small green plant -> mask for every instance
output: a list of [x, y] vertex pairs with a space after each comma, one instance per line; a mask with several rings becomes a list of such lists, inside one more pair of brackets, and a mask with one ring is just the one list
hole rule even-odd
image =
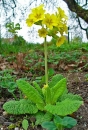
[[10, 22], [12, 23], [6, 23], [6, 26], [5, 27], [9, 29], [7, 30], [15, 36], [17, 35], [17, 30], [20, 30], [21, 28], [19, 23], [15, 24], [13, 23], [15, 22]]
[[22, 36], [20, 36], [16, 35], [13, 42], [14, 45], [22, 45], [26, 44], [26, 42]]
[[[6, 70], [0, 71], [0, 88], [4, 89], [3, 88], [7, 89], [9, 93], [11, 93], [16, 100], [16, 97], [14, 93], [15, 89], [16, 91], [17, 86], [15, 80], [16, 82], [16, 77], [12, 75], [11, 75], [13, 71], [14, 70], [8, 69], [4, 69]], [[2, 91], [3, 91], [4, 90], [2, 90]]]
[[53, 119], [53, 121], [47, 121], [42, 123], [42, 127], [47, 129], [48, 130], [64, 130], [64, 128], [70, 128], [74, 127], [77, 123], [76, 119], [72, 119], [74, 118], [68, 116], [62, 117], [55, 115]]
[[18, 32], [17, 31], [21, 29], [20, 24], [19, 23], [15, 24], [13, 23], [15, 22], [10, 22], [12, 23], [7, 23], [6, 26], [7, 29], [8, 27], [8, 32], [12, 33], [13, 37], [13, 39], [12, 43], [15, 44], [22, 45], [20, 44], [25, 44], [26, 42], [22, 36], [18, 36], [17, 34]]
[[73, 43], [77, 43], [77, 42], [81, 44], [82, 42], [82, 37], [78, 36], [75, 36], [72, 40]]
[[87, 82], [88, 80], [88, 74], [85, 74], [85, 78]]
[[[35, 78], [35, 81], [40, 84], [41, 87], [43, 83], [44, 85], [45, 81], [45, 74], [44, 76], [40, 76]], [[48, 70], [48, 75], [49, 79], [53, 76], [55, 72], [54, 73], [54, 69], [50, 68]]]
[[[41, 87], [35, 80], [34, 82], [30, 84], [30, 83], [22, 79], [17, 80], [16, 82], [19, 89], [26, 97], [26, 99], [21, 99], [18, 101], [14, 101], [14, 100], [7, 102], [3, 105], [4, 110], [11, 114], [33, 114], [36, 118], [36, 125], [40, 124], [46, 121], [51, 121], [53, 120], [57, 125], [53, 128], [56, 129], [58, 125], [59, 130], [62, 130], [62, 127], [68, 127], [70, 128], [72, 127], [76, 124], [71, 118], [72, 122], [68, 123], [69, 118], [67, 118], [67, 115], [71, 114], [76, 111], [77, 111], [80, 106], [81, 106], [83, 102], [81, 97], [79, 95], [75, 95], [71, 93], [68, 92], [67, 87], [67, 82], [66, 78], [63, 77], [63, 75], [57, 74], [49, 78], [48, 69], [48, 67], [47, 62], [48, 64], [47, 55], [47, 43], [46, 39], [47, 35], [50, 36], [51, 36], [56, 39], [56, 44], [58, 47], [62, 45], [64, 42], [65, 38], [63, 35], [66, 31], [67, 33], [67, 27], [66, 23], [67, 17], [65, 14], [65, 13], [61, 8], [57, 8], [58, 11], [54, 14], [45, 13], [45, 10], [43, 9], [43, 5], [40, 5], [40, 6], [33, 9], [32, 8], [32, 13], [30, 14], [26, 20], [26, 22], [29, 27], [33, 25], [34, 24], [42, 26], [40, 27], [42, 28], [38, 30], [39, 36], [44, 38], [44, 44], [45, 64], [45, 80], [44, 84], [41, 84]], [[53, 73], [52, 69], [50, 72], [50, 75], [54, 74]], [[61, 36], [60, 37], [56, 34], [59, 32]], [[64, 121], [64, 125], [63, 123]]]
[[23, 130], [27, 130], [29, 125], [27, 118], [26, 120], [25, 118], [22, 122], [22, 127], [25, 129]]

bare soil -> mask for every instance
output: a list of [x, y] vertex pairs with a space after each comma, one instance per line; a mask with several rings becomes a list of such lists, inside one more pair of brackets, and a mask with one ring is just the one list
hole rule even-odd
[[77, 126], [76, 126], [70, 130], [88, 130], [88, 81], [85, 81], [85, 77], [84, 79], [86, 73], [88, 72], [79, 72], [77, 73], [73, 73], [65, 74], [65, 76], [69, 78], [67, 78], [68, 80], [68, 88], [69, 92], [71, 92], [75, 94], [80, 94], [78, 95], [82, 96], [84, 103], [79, 109], [73, 116], [73, 117], [77, 119], [78, 123]]

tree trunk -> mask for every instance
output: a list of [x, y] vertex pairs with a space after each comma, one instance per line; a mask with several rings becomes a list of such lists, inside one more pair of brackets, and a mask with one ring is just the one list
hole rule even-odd
[[78, 17], [82, 18], [87, 24], [88, 22], [88, 10], [85, 9], [78, 5], [76, 1], [74, 0], [62, 0], [65, 2], [67, 2], [65, 3], [69, 6], [68, 7], [71, 11], [76, 13]]

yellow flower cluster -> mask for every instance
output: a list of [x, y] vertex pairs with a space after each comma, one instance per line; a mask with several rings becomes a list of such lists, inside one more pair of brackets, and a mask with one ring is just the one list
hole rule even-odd
[[[65, 39], [66, 38], [62, 35], [65, 33], [67, 33], [67, 19], [68, 19], [66, 15], [65, 14], [64, 10], [63, 10], [59, 7], [58, 9], [57, 7], [57, 12], [54, 14], [45, 13], [47, 12], [44, 10], [44, 6], [43, 4], [39, 6], [35, 8], [34, 7], [31, 11], [31, 15], [30, 13], [28, 17], [26, 20], [27, 27], [28, 25], [29, 27], [33, 25], [34, 24], [43, 26], [42, 27], [42, 28], [38, 30], [39, 36], [45, 38], [47, 35], [50, 36], [54, 37], [57, 41], [56, 45], [59, 46], [63, 44]], [[58, 37], [57, 33], [58, 35], [58, 33], [62, 36]]]

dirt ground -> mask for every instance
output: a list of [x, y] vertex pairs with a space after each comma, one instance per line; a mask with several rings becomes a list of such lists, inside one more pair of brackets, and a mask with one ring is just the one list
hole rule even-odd
[[84, 77], [86, 76], [84, 75], [88, 72], [80, 72], [76, 73], [73, 73], [65, 74], [66, 78], [67, 76], [68, 82], [68, 88], [69, 92], [71, 92], [75, 94], [80, 94], [78, 95], [82, 96], [84, 103], [74, 115], [74, 118], [76, 118], [78, 122], [77, 126], [71, 129], [72, 130], [88, 130], [88, 81], [86, 81]]
[[[67, 84], [69, 92], [71, 92], [75, 94], [80, 94], [78, 95], [82, 96], [84, 103], [79, 109], [76, 113], [75, 112], [73, 116], [76, 120], [77, 118], [77, 126], [76, 126], [70, 130], [88, 130], [88, 82], [85, 78], [85, 74], [87, 74], [88, 72], [75, 72], [77, 73], [73, 72], [74, 73], [68, 72], [70, 73], [66, 72], [68, 73], [62, 73], [66, 78], [67, 76]], [[8, 130], [7, 126], [8, 127], [12, 122], [14, 125], [14, 120], [11, 120], [11, 118], [13, 119], [14, 117], [15, 121], [15, 125], [17, 120], [18, 121], [21, 117], [9, 115], [5, 115], [5, 113], [3, 109], [2, 108], [3, 104], [6, 100], [10, 100], [8, 98], [6, 99], [3, 91], [2, 98], [0, 100], [0, 124], [1, 130]], [[29, 127], [28, 130], [43, 130], [40, 126], [36, 128]], [[18, 130], [22, 130], [20, 129], [15, 129]], [[57, 73], [59, 73], [58, 71]], [[68, 130], [67, 128], [66, 130]]]

